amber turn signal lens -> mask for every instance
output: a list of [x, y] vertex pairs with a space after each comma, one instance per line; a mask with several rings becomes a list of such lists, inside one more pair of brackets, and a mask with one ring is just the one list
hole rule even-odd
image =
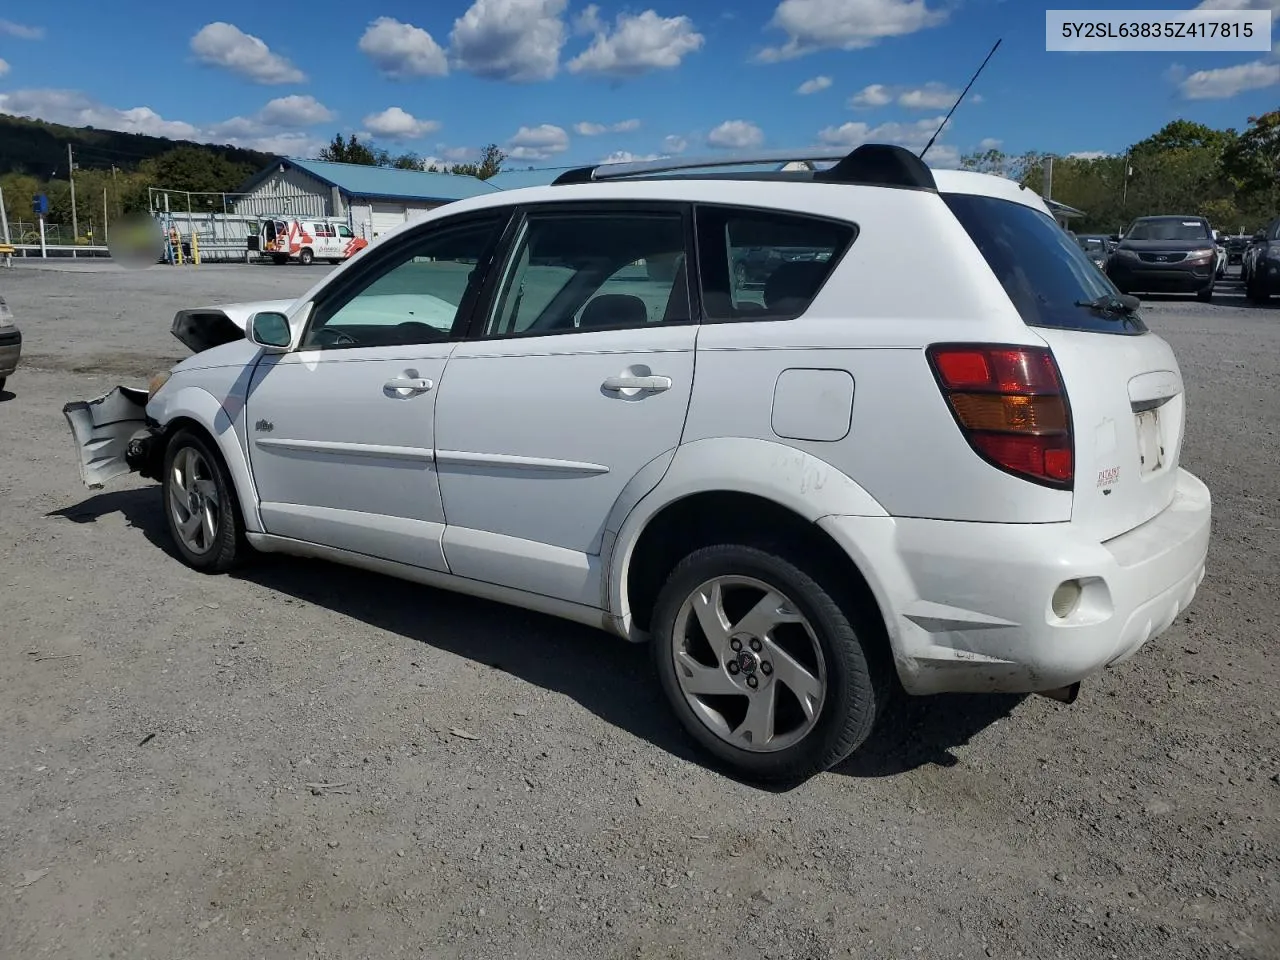
[[1011, 432], [1038, 435], [1063, 432], [1067, 426], [1066, 411], [1060, 397], [992, 394], [952, 394], [950, 399], [963, 426], [969, 430]]

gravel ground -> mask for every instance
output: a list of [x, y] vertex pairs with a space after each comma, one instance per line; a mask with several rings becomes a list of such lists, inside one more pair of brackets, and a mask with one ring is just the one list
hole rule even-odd
[[4, 597], [0, 682], [0, 957], [11, 958], [517, 958], [870, 957], [1181, 958], [1280, 957], [1280, 679], [1274, 665], [1280, 502], [1276, 425], [1280, 420], [1280, 306], [1250, 307], [1230, 288], [1212, 306], [1172, 299], [1147, 306], [1148, 322], [1179, 351], [1191, 405], [1184, 463], [1208, 482], [1217, 501], [1210, 571], [1189, 613], [1137, 657], [1089, 684], [1071, 708], [1040, 698], [934, 698], [900, 706], [878, 743], [842, 768], [788, 792], [765, 792], [705, 769], [663, 706], [644, 650], [556, 620], [318, 563], [268, 557], [235, 577], [201, 577], [172, 558], [155, 485], [124, 482], [96, 495], [81, 486], [60, 405], [148, 375], [186, 352], [167, 330], [178, 306], [301, 293], [328, 268], [233, 266], [123, 271], [106, 264], [20, 266], [0, 278], [26, 338], [26, 360], [0, 401], [0, 596]]

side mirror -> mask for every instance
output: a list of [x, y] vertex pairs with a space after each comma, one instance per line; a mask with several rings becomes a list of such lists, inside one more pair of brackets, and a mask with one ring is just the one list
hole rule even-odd
[[1261, 242], [1265, 241], [1266, 237], [1265, 231], [1260, 231], [1255, 233], [1252, 239], [1256, 242]]
[[1122, 239], [1120, 234], [1112, 234], [1109, 238], [1112, 243], [1119, 243]]
[[286, 352], [292, 341], [292, 334], [287, 317], [283, 313], [273, 312], [258, 312], [251, 318], [249, 328], [249, 338], [252, 342], [273, 352]]

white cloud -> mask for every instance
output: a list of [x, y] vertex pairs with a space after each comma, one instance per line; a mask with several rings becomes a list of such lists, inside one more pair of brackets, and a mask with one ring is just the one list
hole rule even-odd
[[[961, 92], [941, 83], [930, 82], [918, 87], [890, 86], [882, 84], [870, 84], [849, 99], [850, 108], [871, 108], [882, 107], [894, 103], [906, 109], [923, 109], [928, 110], [949, 109], [956, 101]], [[968, 98], [969, 103], [980, 103], [981, 95], [973, 95]]]
[[194, 125], [180, 121], [167, 120], [148, 107], [142, 106], [123, 110], [107, 106], [78, 91], [53, 89], [23, 89], [0, 94], [0, 113], [41, 119], [48, 122], [73, 126], [91, 126], [103, 129], [182, 139], [195, 138], [200, 132]]
[[664, 138], [663, 143], [664, 149], [671, 153], [680, 153], [684, 152], [688, 145], [686, 139], [677, 135], [669, 135]]
[[[887, 122], [874, 126], [858, 121], [847, 122], [838, 126], [828, 126], [819, 132], [819, 139], [828, 145], [852, 148], [867, 142], [894, 143], [915, 151], [923, 148], [943, 121], [943, 115], [910, 122]], [[942, 149], [936, 142], [927, 157], [931, 166], [939, 165], [936, 159]]]
[[902, 36], [942, 24], [948, 17], [947, 11], [930, 9], [924, 0], [783, 0], [777, 6], [769, 25], [786, 33], [789, 39], [782, 46], [765, 48], [756, 57], [763, 62], [776, 62], [801, 56], [826, 48], [850, 50], [869, 46], [886, 37]]
[[[932, 82], [918, 88], [901, 91], [897, 98], [898, 105], [911, 109], [926, 109], [930, 110], [949, 109], [959, 97], [960, 91], [948, 87], [944, 84]], [[971, 97], [971, 102], [979, 102], [978, 96]]]
[[884, 84], [871, 84], [852, 96], [848, 104], [852, 107], [880, 107], [890, 104], [893, 100], [894, 94]]
[[11, 68], [9, 63], [0, 57], [0, 77], [2, 77], [9, 73]]
[[569, 140], [567, 132], [561, 127], [545, 123], [534, 127], [522, 126], [508, 142], [506, 151], [511, 158], [522, 160], [545, 160], [568, 150]]
[[382, 139], [397, 141], [418, 139], [439, 129], [440, 123], [434, 120], [424, 120], [415, 117], [398, 106], [392, 106], [380, 112], [366, 116], [362, 122], [371, 134]]
[[1234, 10], [1271, 10], [1273, 21], [1280, 18], [1280, 0], [1203, 0], [1194, 10], [1201, 11]]
[[1067, 158], [1071, 159], [1086, 160], [1094, 160], [1106, 158], [1113, 155], [1105, 151], [1075, 151], [1067, 154]]
[[739, 149], [760, 147], [764, 141], [764, 134], [760, 127], [751, 122], [743, 120], [729, 120], [718, 125], [707, 136], [708, 146], [720, 148]]
[[25, 25], [5, 19], [0, 19], [0, 35], [10, 36], [18, 39], [33, 40], [39, 40], [44, 38], [45, 34], [44, 28]]
[[924, 159], [929, 167], [940, 169], [958, 169], [961, 165], [961, 156], [957, 147], [935, 143]]
[[358, 42], [358, 49], [369, 57], [384, 75], [395, 78], [405, 78], [419, 76], [442, 76], [448, 74], [448, 64], [445, 51], [426, 30], [385, 16], [372, 21]]
[[265, 125], [292, 128], [310, 126], [331, 121], [335, 116], [331, 110], [310, 95], [292, 95], [270, 100], [257, 115], [258, 122]]
[[480, 152], [470, 147], [454, 147], [450, 148], [446, 147], [441, 150], [444, 159], [451, 163], [464, 163], [478, 158]]
[[628, 119], [609, 125], [586, 121], [580, 122], [574, 125], [575, 132], [583, 136], [596, 136], [610, 132], [619, 133], [636, 131], [641, 125], [640, 119]]
[[1227, 99], [1243, 92], [1267, 88], [1280, 83], [1280, 61], [1260, 59], [1230, 67], [1197, 71], [1179, 81], [1178, 86], [1184, 98], [1194, 100]]
[[648, 161], [664, 158], [659, 154], [636, 154], [623, 150], [621, 151], [616, 151], [601, 159], [599, 163], [605, 164], [612, 163], [624, 163]]
[[258, 83], [267, 84], [295, 83], [304, 81], [307, 76], [286, 58], [275, 53], [259, 38], [245, 33], [235, 26], [224, 22], [212, 22], [203, 27], [190, 41], [190, 48], [200, 61], [210, 65], [218, 66]]
[[519, 82], [528, 82], [552, 79], [558, 71], [560, 52], [566, 38], [566, 28], [562, 18], [568, 0], [476, 0], [463, 16], [455, 20], [451, 36], [451, 55], [456, 66], [482, 77]]
[[286, 132], [282, 133], [232, 138], [226, 141], [220, 140], [216, 142], [227, 142], [233, 145], [274, 155], [305, 158], [316, 158], [327, 142], [305, 132]]
[[652, 8], [637, 15], [618, 14], [612, 33], [599, 20], [594, 3], [578, 19], [579, 26], [590, 25], [595, 38], [587, 49], [566, 64], [571, 73], [589, 72], [624, 77], [638, 76], [653, 70], [678, 68], [683, 58], [703, 47], [705, 37], [696, 31], [688, 16], [660, 17]]
[[833, 82], [831, 77], [826, 76], [818, 76], [805, 81], [797, 88], [796, 93], [803, 95], [808, 95], [816, 93], [831, 87]]
[[988, 137], [979, 141], [978, 148], [980, 151], [999, 150], [1003, 143], [1002, 139]]

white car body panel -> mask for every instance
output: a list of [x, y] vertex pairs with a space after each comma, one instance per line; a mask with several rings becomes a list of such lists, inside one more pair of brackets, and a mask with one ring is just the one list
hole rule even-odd
[[[1186, 389], [1171, 349], [1153, 332], [1135, 336], [1028, 327], [964, 227], [936, 193], [847, 184], [751, 182], [750, 206], [856, 222], [859, 235], [803, 315], [788, 321], [747, 321], [435, 344], [269, 354], [244, 339], [205, 350], [178, 365], [146, 410], [161, 425], [188, 416], [212, 432], [232, 472], [252, 543], [260, 549], [319, 556], [566, 617], [639, 640], [626, 584], [638, 539], [665, 507], [700, 492], [737, 492], [764, 498], [825, 531], [862, 572], [882, 612], [902, 683], [909, 692], [1052, 690], [1131, 655], [1184, 609], [1204, 574], [1212, 502], [1204, 485], [1180, 468]], [[930, 344], [952, 341], [1050, 347], [1062, 373], [1074, 425], [1075, 490], [1052, 489], [999, 470], [975, 454], [953, 418], [923, 354]], [[395, 238], [475, 210], [562, 200], [654, 200], [742, 206], [742, 181], [675, 178], [530, 188], [451, 203], [386, 233], [358, 259], [367, 264]], [[1041, 198], [1011, 181], [967, 171], [934, 171], [939, 191], [993, 197], [1049, 214]], [[296, 300], [217, 307], [242, 330], [255, 309], [284, 310], [298, 342], [312, 304], [355, 263], [348, 261]], [[624, 374], [669, 376], [669, 390], [629, 397], [601, 390], [604, 379]], [[1049, 605], [1057, 585], [1074, 578], [1084, 586], [1080, 604], [1062, 618]], [[410, 397], [389, 396], [383, 385], [394, 376], [430, 379], [433, 388]], [[903, 248], [928, 272], [904, 273]], [[1160, 466], [1148, 473], [1141, 458], [1154, 453]]]
[[[445, 520], [434, 460], [434, 410], [437, 392], [452, 345], [441, 343], [406, 347], [359, 347], [333, 351], [313, 350], [264, 357], [253, 372], [246, 423], [250, 456], [261, 499], [260, 509], [265, 532], [443, 571], [447, 570], [441, 546]], [[419, 393], [387, 389], [386, 384], [396, 378], [425, 379], [432, 387]]]
[[[452, 355], [437, 414], [439, 476], [449, 526], [444, 541], [450, 569], [463, 576], [502, 583], [580, 603], [601, 601], [600, 546], [606, 520], [623, 489], [646, 464], [663, 455], [669, 461], [679, 444], [693, 386], [696, 325], [578, 333], [566, 337], [536, 337], [461, 343]], [[617, 376], [667, 377], [671, 387], [660, 392], [608, 391], [604, 381]]]

